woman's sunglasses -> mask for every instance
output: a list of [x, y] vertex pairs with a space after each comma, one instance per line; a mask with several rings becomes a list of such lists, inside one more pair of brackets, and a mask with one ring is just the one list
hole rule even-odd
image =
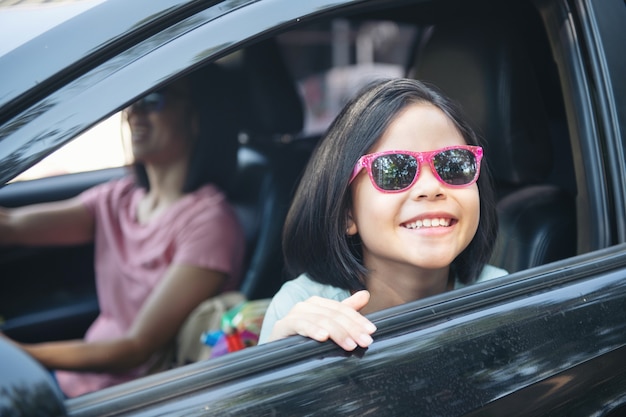
[[350, 184], [364, 167], [367, 170], [371, 181], [375, 188], [382, 192], [387, 193], [401, 192], [411, 187], [418, 179], [421, 167], [428, 164], [437, 179], [446, 186], [457, 188], [466, 187], [476, 182], [479, 176], [480, 164], [483, 154], [483, 149], [478, 146], [453, 146], [427, 152], [390, 151], [368, 154], [361, 157], [356, 164], [349, 182]]
[[138, 100], [129, 106], [129, 110], [140, 112], [157, 112], [161, 111], [164, 107], [166, 102], [166, 95], [165, 91], [159, 90], [148, 94]]

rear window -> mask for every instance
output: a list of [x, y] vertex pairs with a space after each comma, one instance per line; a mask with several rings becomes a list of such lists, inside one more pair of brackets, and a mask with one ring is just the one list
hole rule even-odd
[[345, 19], [335, 19], [328, 23], [313, 25], [279, 35], [278, 40], [285, 59], [299, 87], [305, 107], [305, 123], [303, 136], [321, 135], [326, 129], [347, 101], [366, 85], [375, 79], [404, 76], [409, 59], [408, 52], [416, 34], [417, 27], [389, 21], [352, 21]]

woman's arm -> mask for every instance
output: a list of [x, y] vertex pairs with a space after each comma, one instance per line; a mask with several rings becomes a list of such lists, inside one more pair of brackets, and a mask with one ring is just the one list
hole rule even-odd
[[368, 291], [363, 290], [357, 292], [341, 302], [316, 296], [312, 297], [305, 301], [297, 303], [284, 318], [276, 321], [269, 337], [268, 341], [276, 340], [298, 334], [321, 342], [331, 339], [348, 352], [354, 350], [357, 346], [368, 347], [372, 342], [371, 334], [376, 330], [375, 325], [357, 311], [368, 303], [370, 295]]
[[0, 245], [54, 245], [86, 243], [93, 240], [94, 230], [94, 219], [91, 213], [77, 197], [63, 201], [38, 204], [11, 209], [0, 208]]
[[175, 338], [184, 321], [196, 306], [208, 298], [218, 293], [226, 277], [223, 273], [198, 267], [183, 265], [172, 265], [161, 282], [145, 303], [127, 335], [121, 338], [106, 341], [86, 342], [81, 340], [53, 342], [20, 346], [47, 368], [75, 371], [108, 372], [124, 371], [140, 365], [150, 358], [152, 354], [164, 347]]

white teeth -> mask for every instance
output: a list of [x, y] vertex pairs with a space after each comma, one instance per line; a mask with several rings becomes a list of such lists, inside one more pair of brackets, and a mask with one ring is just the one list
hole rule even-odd
[[412, 223], [407, 223], [403, 225], [405, 227], [409, 229], [418, 229], [424, 227], [448, 227], [450, 224], [450, 219], [444, 218], [435, 218], [429, 219], [418, 220]]

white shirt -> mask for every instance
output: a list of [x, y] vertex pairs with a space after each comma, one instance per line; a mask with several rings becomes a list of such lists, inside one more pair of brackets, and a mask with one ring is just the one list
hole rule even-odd
[[[300, 276], [283, 284], [281, 288], [274, 296], [265, 314], [259, 340], [259, 344], [266, 343], [276, 322], [277, 321], [287, 315], [294, 305], [313, 296], [317, 296], [338, 301], [342, 301], [351, 295], [349, 290], [320, 283], [311, 279], [307, 274], [301, 274]], [[490, 265], [485, 265], [476, 282], [481, 282], [490, 280], [494, 278], [503, 276], [509, 274], [506, 270]], [[464, 287], [466, 285], [456, 281], [454, 287], [456, 289]]]

